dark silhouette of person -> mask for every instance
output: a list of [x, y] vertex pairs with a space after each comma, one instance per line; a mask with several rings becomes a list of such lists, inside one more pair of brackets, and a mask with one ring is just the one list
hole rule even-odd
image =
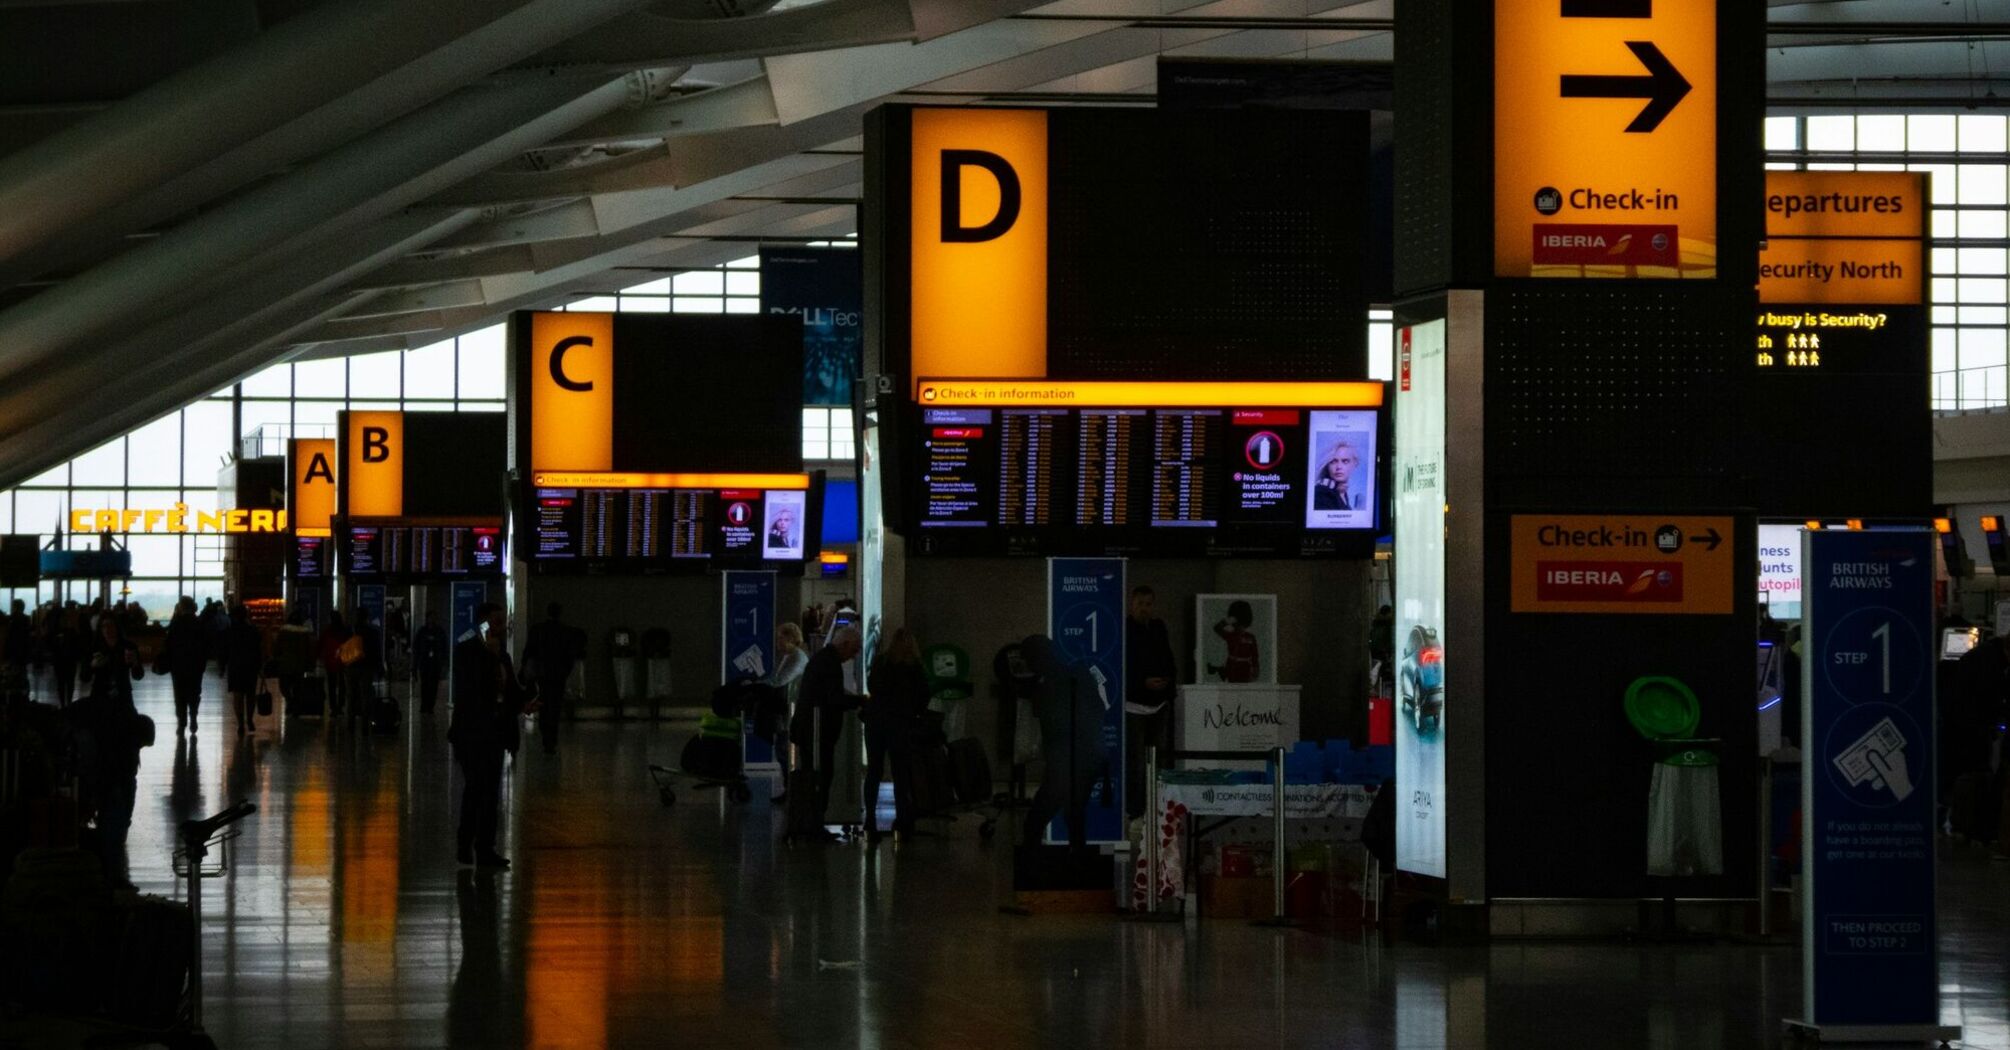
[[526, 670], [536, 685], [539, 702], [538, 723], [544, 754], [557, 753], [559, 726], [563, 711], [566, 686], [574, 666], [584, 649], [584, 632], [563, 623], [561, 604], [554, 602], [547, 607], [547, 619], [531, 627], [526, 640], [525, 655]]
[[264, 647], [262, 633], [251, 623], [248, 608], [241, 602], [232, 606], [230, 611], [231, 623], [226, 636], [226, 685], [236, 716], [238, 733], [245, 734], [253, 731], [257, 688], [264, 669]]
[[1254, 619], [1251, 604], [1243, 599], [1231, 602], [1223, 619], [1211, 628], [1224, 641], [1225, 655], [1223, 663], [1210, 668], [1226, 683], [1250, 683], [1258, 680], [1260, 669], [1260, 646], [1249, 629]]
[[448, 737], [465, 780], [457, 836], [457, 857], [460, 863], [507, 868], [510, 862], [495, 849], [504, 754], [514, 752], [518, 744], [517, 717], [523, 708], [521, 692], [504, 639], [508, 621], [502, 605], [484, 601], [475, 612], [479, 630], [459, 642], [454, 651], [453, 708]]
[[1100, 689], [1085, 664], [1065, 662], [1053, 640], [1043, 635], [1033, 635], [1022, 641], [1020, 651], [1030, 671], [1038, 675], [1034, 704], [1041, 727], [1041, 752], [1045, 770], [1024, 824], [1023, 841], [1028, 847], [1041, 844], [1045, 830], [1056, 815], [1065, 815], [1070, 847], [1079, 850], [1085, 846], [1087, 807], [1093, 783], [1106, 764], [1102, 740], [1104, 702]]
[[860, 706], [861, 698], [845, 689], [843, 665], [858, 655], [863, 640], [855, 627], [842, 627], [833, 632], [829, 643], [812, 656], [803, 674], [796, 714], [790, 728], [790, 739], [808, 742], [813, 740], [812, 723], [820, 723], [821, 733], [815, 734], [817, 795], [816, 813], [827, 813], [835, 766], [837, 743], [842, 730], [842, 717], [845, 712]]
[[48, 649], [59, 707], [68, 707], [75, 696], [80, 661], [87, 642], [82, 614], [74, 601], [59, 609], [52, 610], [48, 638]]
[[135, 807], [140, 750], [153, 742], [153, 723], [137, 712], [133, 702], [133, 683], [146, 673], [135, 645], [124, 638], [117, 617], [100, 618], [100, 636], [90, 659], [90, 688], [86, 699], [70, 706], [70, 715], [86, 740], [80, 768], [87, 796], [96, 804], [96, 846], [107, 878], [119, 882], [125, 881], [126, 864], [125, 845]]
[[429, 612], [424, 624], [415, 634], [412, 643], [413, 656], [419, 679], [421, 713], [430, 714], [434, 709], [448, 650], [448, 639], [435, 614]]
[[894, 831], [903, 836], [911, 832], [918, 813], [911, 789], [913, 760], [923, 730], [922, 717], [929, 704], [929, 691], [918, 642], [906, 627], [896, 629], [875, 657], [867, 674], [869, 699], [861, 709], [867, 755], [864, 801], [869, 841], [879, 840], [877, 805], [884, 772], [890, 763], [894, 782], [895, 808]]
[[196, 730], [202, 681], [210, 651], [210, 639], [198, 619], [195, 604], [192, 598], [184, 596], [177, 605], [167, 629], [165, 641], [165, 655], [173, 689], [178, 733]]
[[1134, 586], [1128, 604], [1125, 641], [1126, 651], [1125, 717], [1126, 727], [1126, 807], [1129, 817], [1140, 816], [1145, 809], [1145, 764], [1148, 747], [1157, 746], [1161, 763], [1168, 762], [1172, 739], [1171, 730], [1175, 692], [1176, 663], [1166, 624], [1155, 613], [1155, 593], [1149, 585]]

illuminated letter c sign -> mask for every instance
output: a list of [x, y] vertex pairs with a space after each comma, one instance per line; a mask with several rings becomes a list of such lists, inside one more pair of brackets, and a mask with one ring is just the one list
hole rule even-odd
[[594, 341], [590, 336], [572, 336], [559, 341], [554, 347], [549, 358], [549, 370], [552, 379], [557, 386], [566, 390], [576, 392], [585, 392], [593, 390], [592, 381], [582, 382], [573, 380], [564, 372], [563, 359], [566, 352], [575, 347], [593, 345]]

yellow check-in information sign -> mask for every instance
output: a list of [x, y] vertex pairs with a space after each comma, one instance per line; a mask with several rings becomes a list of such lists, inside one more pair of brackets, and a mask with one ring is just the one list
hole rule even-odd
[[1576, 515], [1517, 514], [1512, 517], [1512, 612], [1521, 613], [1728, 614], [1733, 611], [1735, 573], [1733, 519], [1727, 516]]
[[1495, 0], [1495, 275], [1502, 277], [1644, 278], [1717, 276], [1717, 65], [1715, 0]]

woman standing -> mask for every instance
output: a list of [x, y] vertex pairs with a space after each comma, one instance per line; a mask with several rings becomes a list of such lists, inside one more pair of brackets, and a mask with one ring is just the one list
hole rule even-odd
[[920, 648], [912, 633], [903, 627], [895, 630], [875, 657], [868, 672], [869, 699], [862, 709], [867, 750], [866, 817], [869, 841], [877, 841], [881, 836], [877, 823], [877, 803], [885, 766], [890, 762], [894, 785], [895, 807], [894, 832], [911, 832], [916, 813], [912, 792], [914, 747], [929, 700], [926, 677], [921, 665]]
[[70, 707], [71, 718], [86, 737], [87, 748], [81, 768], [88, 797], [94, 802], [96, 813], [96, 843], [106, 875], [118, 882], [125, 882], [126, 862], [125, 845], [135, 805], [140, 749], [153, 743], [153, 723], [137, 713], [133, 701], [133, 685], [145, 672], [136, 647], [124, 638], [118, 618], [106, 615], [100, 619], [98, 641], [89, 660], [89, 690], [87, 699]]
[[226, 635], [226, 685], [235, 708], [238, 734], [248, 734], [254, 730], [255, 696], [264, 665], [263, 639], [257, 627], [251, 623], [247, 607], [240, 603], [233, 606], [230, 613], [231, 622]]

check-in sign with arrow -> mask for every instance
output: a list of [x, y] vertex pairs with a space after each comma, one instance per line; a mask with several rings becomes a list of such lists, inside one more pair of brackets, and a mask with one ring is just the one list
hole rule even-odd
[[1495, 274], [1504, 277], [1649, 278], [1715, 277], [1717, 247], [1716, 0], [1495, 0]]
[[1519, 613], [1601, 613], [1663, 615], [1732, 613], [1737, 577], [1731, 516], [1619, 514], [1516, 514], [1512, 516], [1512, 610]]

